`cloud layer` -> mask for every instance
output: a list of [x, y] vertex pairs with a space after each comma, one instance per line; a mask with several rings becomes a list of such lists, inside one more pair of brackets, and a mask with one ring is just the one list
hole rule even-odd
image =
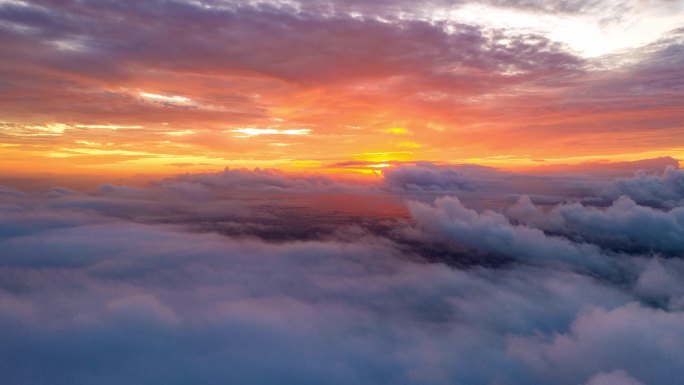
[[[540, 186], [531, 186], [517, 202], [501, 208], [506, 199], [476, 200], [477, 210], [467, 207], [469, 193], [521, 195], [506, 189], [512, 179], [533, 177], [485, 170], [485, 183], [473, 183], [465, 190], [453, 179], [464, 170], [424, 165], [425, 176], [414, 166], [390, 170], [382, 186], [349, 185], [315, 177], [295, 177], [273, 171], [228, 170], [218, 174], [185, 175], [135, 187], [109, 184], [89, 193], [63, 188], [28, 193], [4, 186], [0, 206], [0, 378], [3, 383], [39, 384], [192, 383], [236, 382], [251, 384], [271, 383], [352, 384], [384, 383], [411, 384], [677, 384], [682, 375], [684, 296], [680, 207], [667, 209], [642, 206], [625, 196], [606, 206], [589, 206], [603, 198], [598, 187], [580, 203], [537, 206], [530, 199]], [[399, 189], [406, 177], [451, 189], [435, 201], [432, 189]], [[599, 180], [587, 177], [583, 186], [621, 185], [623, 179]], [[577, 200], [577, 189], [570, 189], [565, 199]], [[653, 179], [666, 182], [674, 169]], [[639, 232], [631, 229], [638, 224], [651, 223]], [[558, 187], [558, 178], [541, 179]], [[397, 204], [376, 206], [393, 198]], [[398, 208], [406, 198], [407, 210]]]

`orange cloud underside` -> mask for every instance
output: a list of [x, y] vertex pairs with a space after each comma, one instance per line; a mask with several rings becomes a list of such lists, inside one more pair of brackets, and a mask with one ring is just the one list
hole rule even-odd
[[[206, 101], [218, 110], [186, 107], [172, 103], [156, 104], [130, 96], [133, 101], [130, 114], [116, 116], [88, 113], [68, 120], [56, 113], [54, 118], [34, 117], [30, 114], [18, 113], [2, 126], [0, 170], [4, 173], [104, 173], [127, 174], [143, 173], [164, 174], [180, 172], [216, 170], [225, 167], [272, 167], [295, 171], [312, 170], [319, 172], [371, 172], [373, 167], [333, 167], [343, 161], [363, 161], [381, 165], [386, 162], [427, 160], [458, 163], [475, 163], [505, 168], [521, 168], [558, 163], [578, 163], [601, 159], [620, 161], [667, 155], [684, 156], [684, 130], [677, 126], [646, 130], [628, 125], [636, 121], [662, 120], [667, 115], [675, 119], [683, 113], [679, 108], [667, 109], [655, 108], [636, 111], [604, 111], [581, 113], [573, 110], [539, 114], [532, 100], [522, 100], [450, 105], [420, 101], [402, 100], [401, 96], [377, 89], [373, 95], [356, 95], [346, 87], [331, 87], [311, 90], [288, 86], [283, 91], [260, 94], [258, 98], [223, 105], [216, 101]], [[184, 98], [202, 103], [205, 90], [194, 84], [180, 84], [165, 87]], [[232, 116], [239, 110], [261, 110], [260, 114], [253, 116]], [[169, 94], [148, 84], [149, 92]]]

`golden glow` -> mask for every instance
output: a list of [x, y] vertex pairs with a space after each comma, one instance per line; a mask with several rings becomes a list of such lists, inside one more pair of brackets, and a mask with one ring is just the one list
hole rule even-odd
[[[369, 174], [404, 162], [471, 163], [507, 169], [530, 169], [541, 166], [599, 161], [625, 161], [664, 156], [684, 158], [684, 127], [680, 93], [669, 84], [658, 65], [655, 78], [648, 73], [648, 58], [655, 55], [655, 48], [618, 57], [572, 61], [576, 57], [564, 47], [548, 47], [537, 53], [535, 46], [547, 44], [531, 39], [529, 63], [520, 66], [514, 55], [490, 55], [486, 47], [521, 49], [527, 46], [527, 37], [515, 42], [504, 30], [498, 41], [482, 29], [483, 46], [469, 47], [483, 57], [463, 60], [441, 29], [415, 36], [416, 42], [428, 48], [414, 56], [406, 50], [405, 41], [387, 42], [389, 57], [379, 57], [376, 49], [369, 49], [340, 30], [338, 37], [346, 46], [323, 52], [306, 52], [324, 41], [301, 45], [305, 55], [291, 63], [269, 62], [272, 52], [250, 52], [260, 44], [244, 45], [252, 59], [213, 65], [214, 56], [180, 58], [173, 66], [140, 56], [140, 68], [123, 63], [126, 77], [116, 72], [98, 78], [76, 66], [63, 73], [35, 62], [41, 70], [33, 73], [24, 61], [13, 73], [27, 89], [3, 99], [0, 127], [0, 173], [45, 172], [69, 174], [94, 172], [167, 174], [222, 169], [226, 167], [269, 167], [292, 171]], [[543, 16], [491, 6], [457, 6], [447, 13], [435, 8], [422, 16], [433, 21], [465, 21], [487, 25], [512, 12], [502, 28], [529, 25], [535, 29], [558, 15]], [[59, 82], [45, 82], [39, 93], [30, 87], [45, 76], [54, 76]], [[424, 36], [444, 36], [445, 47]], [[582, 50], [595, 53], [598, 47], [587, 41]], [[575, 16], [561, 23], [566, 27], [578, 24]], [[640, 62], [638, 74], [624, 64]], [[627, 41], [612, 42], [609, 47], [624, 47]], [[345, 53], [354, 53], [354, 60], [344, 61]], [[454, 57], [440, 49], [454, 48]], [[632, 87], [644, 91], [625, 94]], [[384, 27], [403, 29], [390, 23]]]
[[190, 135], [196, 133], [196, 131], [192, 130], [183, 130], [179, 131], [170, 131], [166, 132], [167, 135], [174, 136], [183, 136]]
[[399, 151], [397, 152], [370, 152], [358, 154], [355, 158], [358, 160], [365, 161], [373, 162], [382, 163], [390, 161], [411, 161], [415, 159], [413, 152], [405, 151]]
[[84, 124], [78, 124], [73, 127], [79, 128], [83, 128], [104, 129], [114, 129], [112, 130], [121, 129], [138, 129], [143, 128], [143, 126], [137, 125], [116, 125], [96, 124], [92, 124], [88, 125]]
[[398, 145], [400, 147], [408, 148], [412, 148], [416, 149], [421, 147], [422, 146], [418, 143], [407, 141], [403, 141], [405, 142], [399, 142]]
[[167, 103], [179, 105], [192, 105], [193, 103], [192, 99], [186, 97], [173, 95], [169, 96], [151, 93], [145, 92], [140, 92], [139, 95], [143, 98], [150, 101], [154, 102]]
[[29, 125], [25, 127], [29, 129], [35, 130], [37, 135], [42, 135], [40, 134], [49, 135], [57, 135], [61, 134], [71, 126], [61, 123], [49, 123], [44, 125]]
[[397, 127], [392, 127], [394, 128], [389, 128], [385, 130], [385, 132], [390, 134], [397, 135], [405, 135], [410, 134], [410, 131], [405, 128]]

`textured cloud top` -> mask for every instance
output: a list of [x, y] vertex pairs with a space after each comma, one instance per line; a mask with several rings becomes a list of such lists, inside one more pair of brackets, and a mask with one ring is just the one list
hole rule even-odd
[[473, 166], [442, 166], [426, 163], [391, 167], [376, 185], [342, 183], [323, 177], [300, 177], [269, 170], [227, 170], [222, 173], [188, 174], [135, 186], [108, 183], [88, 192], [67, 188], [21, 190], [6, 185], [0, 191], [0, 382], [10, 384], [138, 383], [155, 384], [217, 383], [266, 384], [431, 384], [676, 385], [684, 375], [684, 224], [682, 170], [675, 168], [639, 172], [618, 177], [609, 172], [526, 175]]

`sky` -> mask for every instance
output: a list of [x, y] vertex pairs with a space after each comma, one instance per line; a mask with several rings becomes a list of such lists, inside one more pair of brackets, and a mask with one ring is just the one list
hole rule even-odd
[[684, 375], [684, 167], [684, 2], [664, 0], [318, 0], [296, 1], [174, 0], [0, 0], [0, 385], [209, 385], [213, 384], [360, 385], [681, 385]]
[[684, 154], [682, 83], [682, 32], [684, 4], [673, 0], [489, 0], [363, 1], [359, 0], [259, 1], [208, 0], [146, 1], [41, 1], [1, 0], [0, 5], [0, 138], [2, 175], [58, 174], [109, 175], [169, 175], [181, 172], [219, 171], [226, 167], [262, 167], [330, 174], [372, 173], [392, 162], [423, 161], [480, 164], [509, 169], [527, 169], [542, 165], [634, 160]]

